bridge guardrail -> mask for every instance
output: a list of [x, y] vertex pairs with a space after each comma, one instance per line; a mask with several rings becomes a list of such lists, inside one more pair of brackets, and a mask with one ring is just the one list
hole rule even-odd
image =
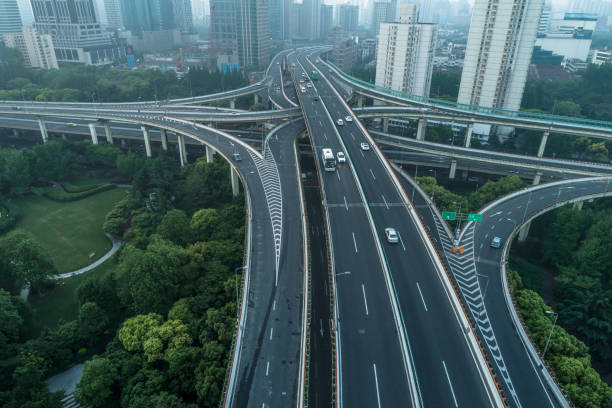
[[516, 118], [535, 119], [540, 121], [573, 123], [576, 124], [608, 129], [612, 128], [612, 122], [602, 121], [583, 118], [563, 116], [522, 111], [515, 111], [498, 108], [489, 108], [475, 105], [463, 104], [446, 100], [422, 96], [394, 90], [367, 82], [352, 76], [344, 72], [331, 62], [327, 61], [326, 63], [335, 70], [335, 72], [349, 82], [353, 83], [365, 88], [391, 96], [408, 100], [412, 102], [429, 105], [435, 107], [465, 111], [467, 115], [475, 112], [502, 116], [510, 118]]

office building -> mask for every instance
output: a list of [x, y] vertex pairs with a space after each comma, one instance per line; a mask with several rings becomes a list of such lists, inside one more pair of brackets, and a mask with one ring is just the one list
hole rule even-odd
[[267, 64], [270, 56], [269, 33], [269, 25], [268, 4], [267, 0], [241, 0], [236, 14], [237, 18], [238, 46], [238, 54], [240, 63], [243, 67], [250, 65], [263, 67]]
[[304, 29], [303, 35], [306, 39], [311, 40], [315, 40], [319, 37], [320, 31], [320, 10], [321, 0], [302, 0], [302, 9], [301, 20], [303, 21]]
[[346, 4], [343, 4], [338, 7], [338, 25], [342, 27], [345, 33], [350, 33], [356, 31], [358, 26], [359, 14], [359, 8], [360, 7]]
[[193, 32], [193, 18], [192, 11], [191, 0], [171, 0], [172, 12], [174, 26], [184, 33], [189, 33]]
[[121, 5], [120, 0], [104, 0], [103, 4], [104, 8], [104, 12], [106, 16], [106, 24], [110, 27], [117, 29], [123, 28], [123, 22], [121, 10]]
[[107, 34], [103, 32], [97, 19], [93, 2], [89, 0], [32, 0], [32, 7], [34, 14], [36, 31], [41, 35], [51, 35], [58, 63], [97, 64], [109, 63], [122, 58], [125, 54], [124, 48], [113, 41]]
[[236, 5], [234, 0], [210, 0], [210, 46], [211, 54], [217, 58], [217, 64], [221, 70], [226, 71], [226, 66], [231, 68], [238, 65], [237, 21], [236, 16]]
[[333, 6], [331, 5], [321, 4], [320, 27], [320, 38], [324, 39], [329, 35], [333, 26]]
[[377, 35], [379, 32], [380, 24], [384, 22], [392, 22], [389, 18], [391, 3], [387, 1], [374, 1], [373, 15], [372, 28], [374, 34]]
[[332, 62], [342, 70], [345, 71], [350, 71], [355, 63], [357, 55], [357, 46], [352, 39], [345, 37], [343, 27], [337, 26], [332, 29], [332, 36], [333, 48], [331, 54]]
[[0, 0], [0, 34], [21, 33], [21, 29], [22, 23], [21, 17], [17, 0]]
[[567, 59], [573, 59], [585, 62], [587, 61], [592, 40], [592, 34], [595, 29], [598, 18], [596, 14], [578, 13], [565, 13], [554, 17], [551, 21], [549, 29], [543, 34], [539, 34], [534, 45], [539, 46], [544, 50], [551, 51], [555, 54], [561, 55]]
[[15, 48], [20, 51], [24, 59], [24, 65], [30, 68], [53, 69], [57, 69], [58, 65], [53, 45], [53, 42], [50, 35], [39, 35], [34, 27], [23, 26], [21, 33], [4, 34], [1, 36], [4, 42], [7, 47]]
[[[487, 107], [502, 108], [508, 110], [518, 110], [520, 106], [543, 5], [543, 0], [475, 0], [473, 8], [458, 98], [458, 103]], [[474, 127], [474, 132], [483, 132], [488, 135], [490, 128]]]
[[[124, 27], [134, 34], [139, 35], [144, 31], [156, 31], [171, 30], [175, 28], [173, 8], [171, 0], [121, 0], [121, 7]], [[188, 13], [191, 14], [190, 8]]]
[[425, 97], [429, 96], [433, 67], [437, 28], [435, 24], [418, 22], [419, 8], [416, 3], [400, 3], [399, 8], [398, 22], [381, 23], [378, 38], [378, 46], [376, 64], [376, 85], [400, 91]]
[[269, 0], [268, 10], [269, 20], [269, 30], [270, 38], [276, 40], [280, 40], [284, 39], [284, 6], [285, 0]]

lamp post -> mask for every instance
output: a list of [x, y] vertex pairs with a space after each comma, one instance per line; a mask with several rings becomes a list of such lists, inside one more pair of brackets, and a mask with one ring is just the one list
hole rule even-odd
[[551, 310], [546, 310], [545, 313], [550, 315], [550, 314], [554, 315], [554, 320], [543, 352], [542, 356], [542, 360], [544, 360], [545, 355], [547, 351], [551, 338], [554, 329], [558, 316], [558, 314]]

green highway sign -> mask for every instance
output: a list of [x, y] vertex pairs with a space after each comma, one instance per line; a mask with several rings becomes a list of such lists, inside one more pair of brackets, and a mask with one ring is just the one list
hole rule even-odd
[[467, 217], [467, 221], [477, 222], [481, 222], [483, 217], [483, 215], [482, 214], [474, 213], [470, 213]]
[[456, 212], [444, 211], [442, 213], [442, 219], [445, 220], [455, 220], [456, 218]]

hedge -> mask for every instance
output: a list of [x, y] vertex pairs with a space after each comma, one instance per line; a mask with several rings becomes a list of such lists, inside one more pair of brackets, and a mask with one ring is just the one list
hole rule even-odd
[[84, 185], [76, 185], [69, 182], [66, 182], [62, 184], [62, 185], [64, 189], [68, 193], [79, 193], [91, 190], [99, 187], [104, 185], [105, 184], [99, 183]]
[[46, 198], [56, 201], [63, 202], [79, 200], [98, 193], [116, 188], [116, 185], [112, 184], [104, 184], [88, 190], [76, 193], [64, 192], [58, 189], [49, 189], [43, 193]]

